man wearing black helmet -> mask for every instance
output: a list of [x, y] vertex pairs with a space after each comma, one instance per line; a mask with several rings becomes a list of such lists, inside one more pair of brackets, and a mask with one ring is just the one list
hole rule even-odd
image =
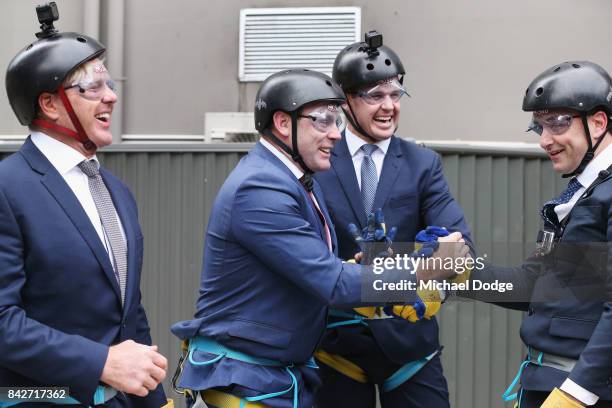
[[[332, 151], [331, 170], [317, 175], [326, 199], [338, 237], [340, 257], [347, 257], [358, 250], [348, 227], [351, 223], [364, 227], [368, 212], [381, 208], [388, 225], [397, 227], [397, 242], [414, 242], [418, 232], [428, 226], [439, 226], [461, 233], [470, 245], [471, 239], [462, 211], [451, 195], [443, 174], [439, 156], [432, 151], [394, 136], [399, 123], [401, 99], [407, 94], [403, 86], [404, 68], [398, 55], [382, 42], [382, 34], [373, 31], [366, 34], [365, 41], [352, 44], [340, 51], [334, 63], [333, 76], [346, 94], [347, 101], [343, 108], [349, 123], [343, 138]], [[383, 407], [449, 407], [448, 392], [440, 361], [437, 323], [434, 314], [439, 308], [439, 302], [427, 303], [424, 313], [393, 314], [384, 319], [368, 317], [367, 324], [345, 324], [336, 318], [323, 340], [322, 350], [317, 353], [323, 385], [317, 396], [317, 407], [335, 407], [341, 400], [343, 406], [371, 408], [376, 404], [376, 384], [380, 392], [380, 401]], [[340, 317], [348, 311], [344, 310], [331, 313]]]
[[[139, 286], [142, 261], [142, 235], [138, 222], [136, 205], [128, 187], [100, 166], [95, 155], [97, 149], [111, 143], [110, 122], [117, 98], [112, 81], [103, 63], [104, 46], [92, 38], [76, 33], [57, 33], [52, 22], [58, 18], [55, 3], [39, 7], [39, 18], [43, 24], [37, 40], [20, 51], [9, 64], [6, 76], [7, 95], [20, 124], [29, 126], [31, 134], [18, 152], [0, 162], [0, 351], [0, 382], [1, 386], [40, 387], [60, 386], [69, 388], [69, 393], [54, 402], [60, 404], [160, 407], [167, 403], [160, 382], [165, 378], [167, 361], [151, 343], [148, 323], [142, 306]], [[18, 400], [0, 403], [2, 408], [27, 401]]]
[[[504, 295], [486, 296], [482, 293], [473, 292], [465, 295], [506, 307], [517, 308], [527, 312], [521, 327], [521, 337], [528, 349], [528, 353], [515, 379], [503, 396], [506, 401], [518, 398], [519, 407], [567, 408], [588, 406], [612, 407], [612, 254], [610, 247], [612, 236], [612, 114], [612, 78], [601, 66], [587, 61], [574, 61], [557, 64], [543, 72], [528, 87], [523, 102], [523, 111], [534, 112], [530, 129], [540, 134], [540, 145], [550, 157], [554, 171], [571, 180], [561, 195], [545, 203], [541, 211], [544, 227], [540, 232], [536, 251], [520, 268], [503, 268], [492, 266], [473, 271], [471, 277], [483, 281], [497, 280], [514, 283], [516, 289]], [[519, 393], [511, 394], [520, 380]]]
[[[252, 151], [240, 161], [220, 190], [213, 206], [207, 230], [199, 299], [194, 319], [174, 324], [172, 332], [186, 342], [185, 360], [178, 367], [176, 387], [186, 390], [190, 402], [200, 406], [203, 399], [210, 407], [271, 407], [284, 408], [313, 407], [313, 390], [319, 383], [316, 367], [311, 358], [325, 328], [328, 305], [360, 305], [362, 276], [372, 276], [371, 272], [357, 265], [343, 262], [336, 255], [336, 236], [319, 186], [311, 177], [314, 172], [328, 170], [332, 147], [340, 137], [339, 105], [345, 100], [342, 91], [332, 79], [321, 73], [300, 69], [294, 69], [273, 74], [260, 86], [255, 103], [255, 125], [262, 137]], [[414, 281], [416, 276], [406, 272], [388, 270], [382, 279], [395, 280], [401, 276]], [[433, 278], [430, 272], [416, 271], [418, 279]], [[462, 256], [468, 251], [462, 243], [455, 255]], [[458, 241], [461, 234], [454, 234], [447, 241]], [[406, 292], [406, 300], [414, 296]]]

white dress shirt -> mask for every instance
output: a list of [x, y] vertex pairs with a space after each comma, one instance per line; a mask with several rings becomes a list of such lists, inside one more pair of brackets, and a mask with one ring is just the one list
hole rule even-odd
[[[363, 145], [367, 143], [354, 134], [347, 127], [345, 130], [345, 138], [350, 155], [351, 155], [360, 191], [361, 189], [361, 166], [365, 154], [361, 147]], [[377, 174], [377, 180], [380, 180], [380, 177], [384, 161], [391, 139], [387, 138], [374, 144], [379, 147], [372, 153], [371, 157], [375, 165]]]
[[[557, 205], [554, 209], [560, 222], [569, 214], [576, 203], [589, 186], [596, 180], [600, 171], [605, 170], [612, 164], [612, 143], [608, 147], [601, 152], [589, 163], [581, 174], [576, 179], [581, 183], [582, 187], [576, 191], [568, 203]], [[567, 378], [561, 386], [560, 389], [587, 405], [595, 405], [599, 399], [597, 395], [587, 390], [568, 378]]]
[[600, 171], [605, 170], [612, 164], [612, 143], [608, 147], [601, 152], [589, 163], [581, 174], [576, 178], [582, 186], [580, 189], [575, 192], [571, 199], [567, 203], [558, 205], [554, 209], [560, 221], [566, 217], [578, 200], [586, 190], [597, 178]]
[[[101, 219], [89, 188], [88, 177], [78, 166], [79, 163], [87, 159], [81, 153], [69, 146], [41, 132], [32, 131], [31, 135], [31, 139], [34, 144], [49, 161], [62, 177], [74, 193], [91, 222], [105, 248], [109, 254], [109, 258], [113, 267], [115, 267], [114, 260], [111, 254], [110, 244], [103, 229]], [[117, 213], [117, 218], [124, 240], [126, 239], [124, 230]], [[99, 167], [98, 158], [94, 155], [91, 159], [95, 160]]]

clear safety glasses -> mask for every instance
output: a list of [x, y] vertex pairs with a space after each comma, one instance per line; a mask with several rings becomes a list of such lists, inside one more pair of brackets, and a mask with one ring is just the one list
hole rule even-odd
[[107, 88], [114, 92], [117, 92], [117, 86], [107, 73], [99, 75], [95, 75], [92, 77], [87, 77], [79, 82], [70, 85], [63, 88], [66, 90], [74, 88], [77, 88], [80, 96], [88, 100], [95, 101], [100, 101], [104, 96]]
[[335, 105], [328, 105], [327, 107], [323, 106], [306, 113], [305, 112], [297, 116], [300, 118], [306, 118], [311, 120], [314, 128], [323, 133], [327, 133], [337, 129], [340, 133], [346, 128], [346, 122], [339, 106]]
[[379, 84], [373, 87], [367, 89], [363, 89], [357, 92], [357, 95], [370, 105], [377, 105], [383, 103], [388, 96], [394, 103], [399, 101], [404, 95], [408, 95], [407, 91], [402, 86], [397, 79], [393, 79], [393, 80]]
[[545, 128], [550, 133], [554, 135], [560, 135], [566, 132], [571, 126], [573, 118], [581, 117], [579, 115], [566, 114], [534, 114], [527, 130], [528, 131], [532, 131], [541, 136]]

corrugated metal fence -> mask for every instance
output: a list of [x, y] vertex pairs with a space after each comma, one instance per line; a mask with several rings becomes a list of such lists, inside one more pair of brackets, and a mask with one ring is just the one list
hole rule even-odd
[[[130, 186], [136, 197], [140, 211], [140, 219], [145, 239], [145, 256], [142, 283], [143, 300], [149, 319], [154, 340], [168, 358], [173, 371], [178, 359], [179, 344], [169, 331], [171, 323], [192, 317], [199, 284], [203, 238], [212, 202], [220, 186], [249, 146], [237, 146], [186, 148], [132, 148], [117, 146], [99, 154], [102, 163]], [[480, 251], [493, 251], [493, 243], [520, 243], [533, 240], [539, 225], [539, 205], [561, 190], [562, 181], [555, 175], [546, 159], [537, 153], [505, 154], [483, 150], [464, 150], [448, 147], [437, 149], [443, 157], [444, 171], [453, 193], [462, 206]], [[459, 408], [477, 408], [504, 407], [500, 395], [516, 373], [523, 351], [518, 334], [521, 318], [520, 313], [507, 311], [497, 307], [469, 302], [449, 302], [440, 315], [441, 342], [444, 346], [443, 363], [451, 394], [451, 406]], [[168, 378], [165, 389], [171, 395]]]

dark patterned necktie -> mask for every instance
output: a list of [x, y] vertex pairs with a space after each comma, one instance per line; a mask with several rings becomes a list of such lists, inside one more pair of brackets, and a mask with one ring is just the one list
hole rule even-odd
[[363, 160], [361, 166], [361, 196], [366, 215], [373, 211], [373, 206], [378, 183], [377, 170], [374, 162], [371, 156], [378, 147], [373, 144], [365, 144], [360, 147], [364, 153]]
[[581, 183], [575, 177], [570, 180], [566, 189], [557, 197], [545, 203], [541, 211], [541, 215], [544, 221], [545, 225], [554, 226], [558, 224], [558, 222], [552, 214], [555, 206], [569, 202], [574, 194], [582, 187]]
[[105, 234], [109, 242], [111, 251], [110, 255], [114, 262], [114, 272], [120, 287], [122, 305], [125, 300], [125, 295], [127, 272], [127, 247], [120, 228], [118, 220], [117, 213], [107, 188], [99, 172], [97, 164], [94, 160], [87, 160], [80, 163], [78, 166], [88, 177], [89, 188], [100, 217]]

